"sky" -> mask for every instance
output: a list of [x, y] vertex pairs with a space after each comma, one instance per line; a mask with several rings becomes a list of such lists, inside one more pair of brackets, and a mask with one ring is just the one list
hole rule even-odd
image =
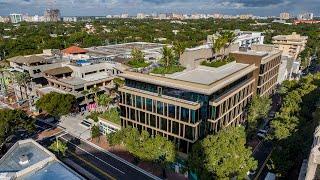
[[296, 15], [302, 12], [312, 12], [316, 15], [319, 15], [320, 7], [320, 0], [0, 0], [0, 15], [8, 15], [11, 13], [20, 13], [32, 15], [43, 15], [44, 10], [47, 8], [56, 8], [60, 9], [62, 16], [104, 16], [110, 14], [119, 14], [126, 13], [133, 15], [140, 12], [149, 13], [169, 13], [171, 12], [187, 14], [198, 13], [218, 13], [235, 15], [236, 14], [251, 14], [263, 16], [279, 15], [280, 12], [289, 12]]

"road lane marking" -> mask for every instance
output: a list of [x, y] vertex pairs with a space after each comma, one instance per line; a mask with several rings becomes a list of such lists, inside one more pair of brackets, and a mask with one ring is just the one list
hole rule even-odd
[[95, 156], [89, 152], [82, 148], [76, 145], [69, 141], [65, 138], [63, 137], [59, 137], [61, 138], [68, 142], [79, 149], [88, 154], [97, 159], [105, 164], [106, 164], [116, 170], [123, 174], [125, 174], [125, 173], [117, 168], [106, 162], [98, 157]]
[[72, 154], [74, 156], [83, 162], [90, 166], [94, 169], [98, 171], [104, 175], [105, 175], [111, 179], [114, 180], [115, 180], [117, 179], [107, 173], [103, 171], [88, 161], [87, 161], [83, 158], [74, 153], [69, 150], [68, 149], [68, 153]]

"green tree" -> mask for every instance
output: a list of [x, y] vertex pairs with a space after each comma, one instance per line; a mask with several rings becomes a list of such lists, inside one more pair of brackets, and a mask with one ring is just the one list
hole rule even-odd
[[32, 133], [35, 129], [34, 119], [28, 116], [25, 112], [21, 110], [1, 109], [0, 110], [0, 147], [6, 142], [6, 138], [10, 136], [15, 134], [17, 130], [23, 130], [29, 133]]
[[174, 42], [173, 49], [175, 55], [177, 59], [180, 59], [181, 56], [184, 52], [186, 48], [186, 44], [182, 42]]
[[73, 107], [74, 107], [76, 100], [76, 99], [73, 95], [69, 94], [62, 94], [54, 92], [53, 92], [46, 94], [39, 99], [36, 103], [36, 107], [45, 111], [49, 114], [56, 118], [58, 118], [71, 112]]
[[80, 93], [84, 96], [86, 105], [87, 107], [89, 103], [88, 101], [88, 97], [90, 93], [90, 91], [88, 90], [84, 90]]
[[102, 94], [98, 96], [97, 101], [98, 105], [101, 106], [106, 107], [107, 110], [109, 107], [110, 102], [111, 103], [113, 99], [108, 95], [104, 94]]
[[91, 138], [93, 139], [99, 137], [100, 137], [101, 133], [100, 134], [99, 126], [95, 125], [94, 124], [91, 128]]
[[176, 153], [174, 144], [172, 142], [161, 136], [157, 135], [153, 137], [146, 131], [139, 132], [136, 128], [130, 128], [125, 128], [121, 130], [111, 134], [107, 135], [109, 143], [113, 146], [113, 145], [120, 144], [124, 145], [129, 152], [141, 160], [155, 162], [157, 162], [161, 164], [163, 168], [163, 174], [165, 177], [165, 170], [164, 170], [168, 163], [174, 162]]
[[194, 172], [198, 175], [200, 179], [230, 179], [236, 177], [239, 179], [245, 179], [248, 171], [257, 169], [257, 163], [252, 156], [251, 148], [245, 147], [246, 141], [245, 132], [243, 127], [237, 127], [235, 128], [228, 128], [219, 132], [215, 135], [208, 135], [205, 139], [198, 142], [193, 146], [191, 153], [188, 157], [188, 162], [190, 170]]
[[68, 148], [66, 143], [63, 142], [58, 139], [56, 139], [49, 147], [48, 149], [59, 154], [60, 156], [60, 152], [64, 157], [66, 154], [66, 152]]
[[150, 63], [145, 62], [144, 55], [142, 51], [136, 48], [133, 48], [131, 52], [132, 59], [131, 57], [131, 59], [128, 63], [128, 65], [134, 68], [141, 68], [146, 67], [150, 65]]
[[249, 137], [253, 135], [255, 132], [259, 123], [259, 120], [266, 118], [268, 115], [269, 110], [270, 112], [272, 100], [268, 97], [265, 97], [255, 96], [250, 103], [248, 109], [247, 119], [248, 123], [247, 130]]
[[175, 61], [175, 59], [174, 54], [172, 49], [166, 46], [164, 46], [162, 50], [162, 54], [161, 63], [163, 66], [168, 67], [172, 66], [176, 64]]

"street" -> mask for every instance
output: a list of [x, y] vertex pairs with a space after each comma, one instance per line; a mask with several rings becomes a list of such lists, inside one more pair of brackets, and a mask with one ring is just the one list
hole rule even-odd
[[[108, 152], [103, 151], [72, 135], [68, 133], [63, 131], [62, 133], [59, 133], [52, 137], [45, 139], [39, 142], [44, 146], [47, 147], [57, 138], [67, 143], [68, 148], [67, 152], [68, 156], [66, 162], [63, 160], [61, 160], [70, 166], [76, 171], [91, 180], [93, 176], [97, 179], [155, 179], [161, 179], [123, 160]], [[40, 121], [37, 121], [37, 125], [38, 125], [44, 128], [49, 125]], [[87, 176], [90, 174], [91, 178]], [[77, 166], [73, 165], [76, 164]]]

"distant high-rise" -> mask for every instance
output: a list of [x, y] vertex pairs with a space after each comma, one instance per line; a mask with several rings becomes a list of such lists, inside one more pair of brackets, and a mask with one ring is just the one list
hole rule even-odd
[[10, 14], [10, 21], [13, 23], [20, 23], [23, 19], [22, 18], [22, 14]]
[[286, 20], [290, 19], [290, 14], [286, 12], [282, 12], [284, 13], [280, 13], [280, 19], [282, 20]]
[[60, 21], [60, 10], [58, 9], [46, 9], [44, 13], [44, 18], [46, 22], [56, 22]]
[[301, 13], [303, 14], [299, 14], [297, 17], [298, 20], [312, 20], [314, 15], [312, 14], [314, 13]]

